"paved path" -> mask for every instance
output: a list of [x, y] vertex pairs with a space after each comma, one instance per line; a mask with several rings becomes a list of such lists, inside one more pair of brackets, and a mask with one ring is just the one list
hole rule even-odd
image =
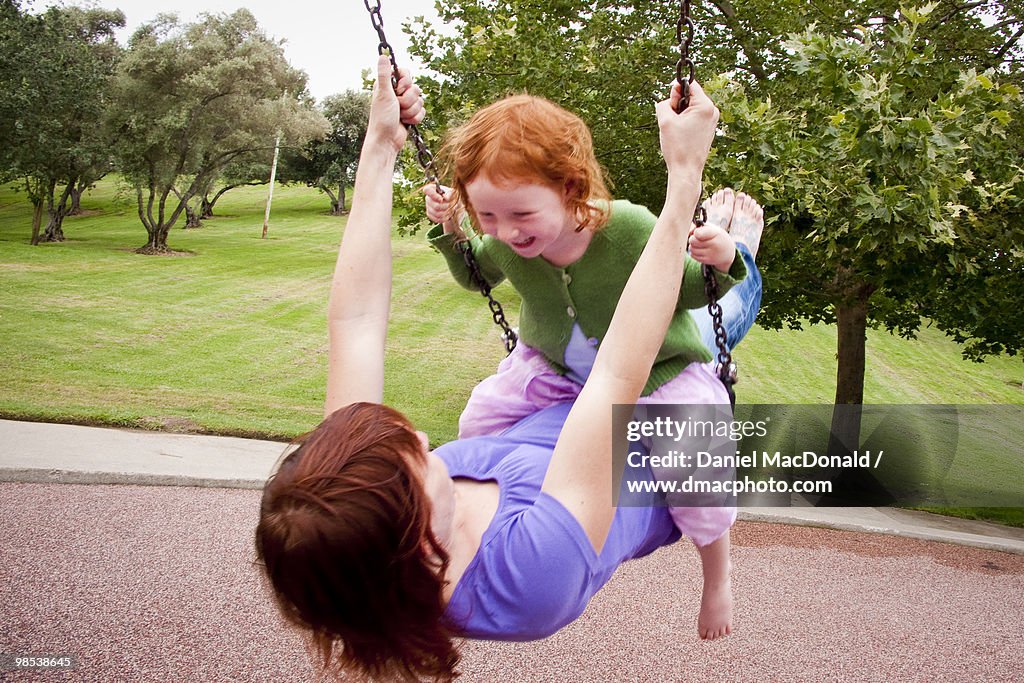
[[[316, 681], [298, 637], [280, 624], [253, 564], [252, 534], [260, 492], [252, 489], [282, 452], [278, 443], [0, 422], [0, 492], [0, 654], [73, 654], [79, 667], [71, 672], [0, 672], [0, 680], [153, 681]], [[963, 534], [961, 541], [1005, 547], [1004, 551], [883, 534], [749, 521], [755, 513], [778, 522], [782, 515], [821, 514], [821, 510], [748, 510], [734, 531], [735, 636], [705, 644], [694, 635], [701, 577], [695, 552], [683, 542], [623, 567], [578, 621], [546, 641], [522, 644], [472, 642], [463, 647], [463, 681], [919, 681], [1021, 681], [1024, 677], [1020, 643], [1024, 627], [1024, 558], [1017, 538], [994, 538], [988, 525], [961, 525], [944, 530], [930, 517], [872, 508], [845, 519], [835, 509], [826, 523], [891, 529], [900, 533]], [[149, 471], [116, 467], [126, 461], [164, 464]], [[175, 483], [179, 486], [129, 485], [132, 475], [147, 483]], [[222, 467], [230, 457], [253, 470]], [[199, 470], [188, 464], [198, 453], [205, 462]]]
[[[287, 446], [283, 443], [248, 439], [0, 420], [0, 481], [94, 484], [135, 484], [260, 489]], [[886, 533], [920, 539], [947, 541], [976, 547], [1024, 553], [1024, 530], [891, 508], [773, 508], [757, 507], [741, 511], [740, 519]]]

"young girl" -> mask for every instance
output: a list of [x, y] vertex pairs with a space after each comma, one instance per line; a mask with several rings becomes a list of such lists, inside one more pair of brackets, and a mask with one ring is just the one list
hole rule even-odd
[[[520, 95], [506, 98], [478, 111], [468, 123], [452, 132], [443, 150], [454, 190], [444, 199], [428, 187], [428, 215], [443, 225], [428, 232], [428, 239], [441, 251], [457, 281], [471, 289], [469, 272], [454, 242], [465, 238], [455, 219], [456, 206], [464, 206], [477, 233], [469, 242], [482, 274], [493, 286], [506, 277], [522, 296], [519, 345], [492, 376], [476, 387], [460, 420], [460, 438], [498, 433], [546, 406], [575, 399], [586, 380], [626, 282], [651, 234], [657, 218], [645, 208], [625, 201], [611, 201], [584, 121], [543, 98]], [[707, 304], [700, 262], [714, 267], [721, 293], [743, 278], [747, 270], [725, 226], [710, 223], [693, 231], [678, 304], [640, 402], [728, 405], [728, 395], [708, 362], [712, 359], [688, 310]], [[697, 627], [702, 638], [716, 638], [730, 633], [732, 599], [729, 584], [729, 529], [735, 518], [734, 506], [672, 508], [673, 521], [699, 548], [704, 572], [704, 593]]]

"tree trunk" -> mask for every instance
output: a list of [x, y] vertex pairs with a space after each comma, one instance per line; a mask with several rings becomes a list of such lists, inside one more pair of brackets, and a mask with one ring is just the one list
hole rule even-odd
[[860, 407], [863, 403], [867, 306], [867, 299], [858, 295], [854, 301], [841, 303], [836, 305], [838, 338], [837, 342], [837, 381], [834, 410], [828, 448], [829, 455], [846, 456], [858, 447], [860, 436], [861, 412]]
[[866, 325], [868, 306], [868, 293], [857, 292], [855, 301], [838, 305], [836, 310], [837, 316], [838, 344], [837, 383], [835, 401], [836, 405], [849, 404], [863, 404], [866, 339]]
[[858, 296], [855, 301], [836, 304], [838, 339], [837, 387], [828, 446], [828, 456], [849, 456], [859, 445], [865, 362], [865, 350], [867, 301]]
[[179, 207], [183, 208], [186, 218], [184, 229], [193, 229], [202, 227], [199, 216], [190, 203], [190, 197], [185, 197], [177, 189], [172, 187], [172, 192], [179, 200]]
[[216, 197], [215, 197], [214, 201], [210, 201], [207, 193], [202, 196], [200, 203], [200, 210], [199, 215], [200, 219], [208, 219], [213, 217], [213, 210]]
[[79, 215], [81, 212], [81, 199], [85, 191], [92, 186], [107, 174], [103, 171], [93, 168], [83, 173], [73, 187], [71, 194], [71, 207], [67, 215]]
[[[861, 438], [866, 350], [866, 335], [868, 302], [872, 289], [861, 286], [849, 300], [836, 305], [838, 339], [837, 344], [837, 385], [827, 451], [828, 457], [848, 457], [861, 448]], [[888, 505], [894, 502], [893, 498], [878, 481], [871, 471], [854, 468], [842, 468], [831, 472], [833, 484], [833, 495], [824, 497], [823, 502], [829, 505]]]
[[338, 199], [330, 187], [321, 183], [318, 187], [329, 196], [331, 207], [330, 215], [338, 216], [342, 214], [341, 206]]
[[148, 234], [148, 241], [145, 245], [137, 249], [136, 253], [151, 255], [159, 255], [171, 253], [171, 251], [167, 246], [167, 236], [171, 227], [177, 218], [178, 214], [174, 213], [171, 220], [165, 225], [154, 219], [152, 210], [154, 202], [154, 194], [151, 188], [148, 194], [148, 202], [144, 201], [143, 190], [136, 188], [138, 215]]
[[172, 253], [167, 244], [167, 238], [170, 226], [151, 226], [147, 225], [148, 240], [146, 245], [136, 250], [136, 253], [152, 255], [162, 255]]
[[65, 241], [65, 237], [62, 228], [63, 221], [70, 211], [69, 201], [74, 190], [77, 178], [68, 183], [60, 198], [56, 203], [53, 198], [52, 189], [48, 200], [48, 223], [42, 239], [42, 241], [51, 242], [60, 242]]
[[62, 212], [58, 211], [50, 214], [46, 228], [41, 239], [44, 242], [62, 242], [66, 239], [62, 229], [64, 216]]
[[339, 189], [338, 202], [339, 206], [338, 215], [343, 215], [346, 211], [346, 186], [344, 182], [339, 182]]
[[186, 229], [193, 229], [202, 227], [200, 216], [188, 202], [185, 206], [186, 221], [184, 227]]
[[71, 201], [70, 208], [67, 215], [79, 215], [81, 212], [81, 198], [84, 192], [85, 187], [81, 185], [77, 185], [71, 189]]
[[33, 202], [34, 209], [33, 213], [32, 232], [30, 243], [32, 245], [38, 245], [40, 241], [40, 230], [42, 221], [43, 207], [43, 203], [41, 199]]

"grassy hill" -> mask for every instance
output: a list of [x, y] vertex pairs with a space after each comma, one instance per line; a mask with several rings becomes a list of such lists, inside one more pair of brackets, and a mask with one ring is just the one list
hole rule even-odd
[[[195, 230], [173, 229], [168, 242], [175, 256], [155, 257], [135, 254], [147, 237], [135, 213], [134, 198], [110, 178], [84, 197], [85, 214], [65, 220], [66, 243], [29, 246], [31, 210], [26, 198], [10, 187], [0, 188], [0, 415], [12, 418], [284, 438], [295, 436], [318, 423], [322, 412], [326, 356], [325, 300], [344, 218], [326, 216], [327, 198], [306, 187], [278, 187], [268, 239], [260, 239], [266, 188], [241, 188], [226, 195], [217, 206], [217, 216]], [[504, 353], [482, 297], [454, 286], [442, 261], [420, 236], [397, 238], [393, 318], [389, 341], [386, 398], [439, 443], [453, 439], [458, 415], [473, 384], [492, 372]], [[867, 403], [1024, 403], [1024, 365], [1019, 358], [995, 358], [979, 365], [962, 359], [958, 347], [937, 330], [926, 329], [912, 342], [879, 331], [869, 332], [865, 399]], [[835, 328], [816, 325], [800, 332], [755, 329], [735, 353], [741, 366], [740, 401], [748, 403], [831, 403], [835, 386]], [[495, 291], [511, 315], [519, 308], [516, 293], [504, 285]]]

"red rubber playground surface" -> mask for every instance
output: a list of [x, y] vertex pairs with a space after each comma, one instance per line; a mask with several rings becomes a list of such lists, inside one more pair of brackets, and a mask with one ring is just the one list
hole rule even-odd
[[[719, 642], [700, 642], [694, 633], [701, 577], [695, 553], [685, 542], [624, 566], [576, 623], [545, 641], [519, 644], [471, 642], [463, 647], [462, 681], [1022, 681], [1024, 677], [1021, 641], [1024, 630], [1024, 556], [899, 537], [742, 521], [734, 528], [735, 635]], [[253, 564], [252, 538], [259, 491], [209, 488], [9, 483], [0, 485], [0, 652], [6, 655], [71, 655], [78, 668], [66, 671], [2, 671], [1, 680], [62, 681], [320, 681], [306, 656], [300, 638], [279, 621]]]

